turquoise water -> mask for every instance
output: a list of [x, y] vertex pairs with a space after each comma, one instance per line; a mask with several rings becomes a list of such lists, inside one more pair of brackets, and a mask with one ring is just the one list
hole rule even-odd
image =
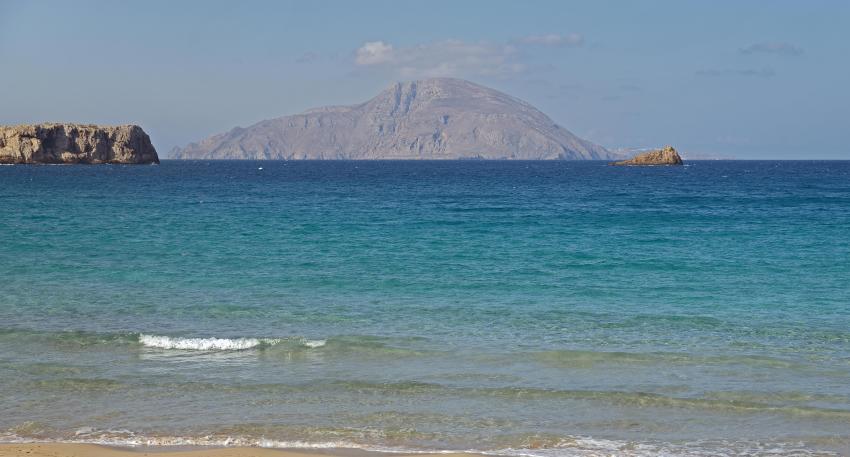
[[676, 168], [619, 168], [596, 162], [164, 162], [159, 166], [5, 166], [0, 174], [0, 441], [52, 440], [131, 444], [259, 445], [285, 447], [352, 447], [387, 450], [478, 450], [500, 454], [550, 457], [608, 455], [844, 455], [850, 453], [850, 162], [695, 162]]

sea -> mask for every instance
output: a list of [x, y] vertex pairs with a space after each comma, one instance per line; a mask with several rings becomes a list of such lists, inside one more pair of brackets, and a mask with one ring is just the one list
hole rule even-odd
[[691, 161], [680, 167], [612, 167], [603, 162], [409, 161], [164, 161], [158, 166], [0, 166], [0, 442], [80, 442], [127, 446], [248, 446], [409, 452], [468, 451], [507, 456], [850, 456], [850, 161]]

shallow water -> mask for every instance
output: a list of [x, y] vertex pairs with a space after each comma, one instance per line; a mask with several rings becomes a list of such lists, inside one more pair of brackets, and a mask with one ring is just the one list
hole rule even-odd
[[595, 162], [165, 162], [159, 166], [0, 166], [0, 440], [57, 440], [136, 444], [243, 444], [290, 447], [344, 446], [392, 450], [469, 449], [513, 455], [824, 455], [850, 453], [850, 162], [695, 162], [676, 168], [618, 168]]

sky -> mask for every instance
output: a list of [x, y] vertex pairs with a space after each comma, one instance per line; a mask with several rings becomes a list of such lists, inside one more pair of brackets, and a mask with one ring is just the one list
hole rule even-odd
[[463, 1], [147, 1], [141, 2], [0, 0], [0, 125], [51, 121], [141, 125], [150, 135], [160, 154], [216, 133], [319, 106], [361, 103], [394, 82], [441, 76], [469, 79], [530, 102], [573, 133], [612, 149], [673, 145], [688, 157], [755, 159], [850, 159], [850, 1]]

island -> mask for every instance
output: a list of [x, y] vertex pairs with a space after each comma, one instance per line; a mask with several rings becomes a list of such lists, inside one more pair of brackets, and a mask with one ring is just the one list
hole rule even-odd
[[677, 151], [671, 146], [665, 146], [664, 148], [639, 154], [630, 159], [610, 163], [610, 165], [621, 166], [650, 166], [683, 165], [683, 162]]
[[66, 123], [45, 123], [37, 124], [10, 126], [0, 126], [0, 164], [144, 164], [159, 163], [159, 157], [148, 136], [141, 127], [134, 125], [106, 126]]
[[320, 107], [298, 114], [261, 121], [248, 127], [238, 127], [170, 151], [170, 159], [234, 160], [454, 160], [478, 159], [549, 160], [610, 160], [616, 158], [603, 147], [578, 137], [530, 104], [499, 91], [464, 80], [451, 78], [432, 78], [415, 81], [394, 83], [368, 101], [354, 105]]

